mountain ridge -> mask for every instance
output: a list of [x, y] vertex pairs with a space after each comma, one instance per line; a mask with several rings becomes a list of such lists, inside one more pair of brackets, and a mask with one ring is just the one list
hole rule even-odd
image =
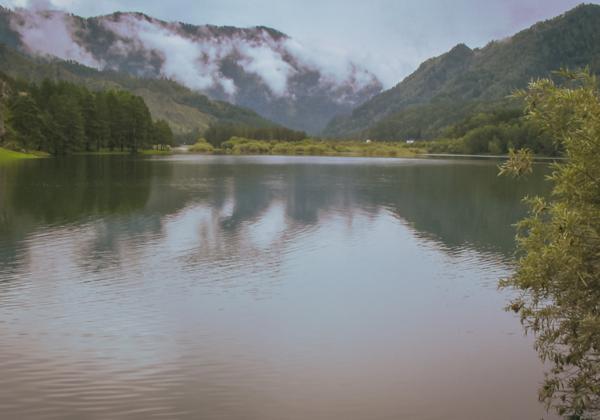
[[111, 69], [146, 78], [169, 78], [214, 99], [227, 101], [254, 110], [266, 118], [286, 126], [318, 133], [334, 115], [347, 112], [382, 90], [382, 83], [365, 68], [344, 58], [308, 48], [278, 30], [264, 26], [241, 28], [230, 26], [198, 25], [160, 20], [139, 12], [116, 12], [111, 14], [86, 18], [58, 11], [39, 11], [2, 8], [0, 12], [0, 41], [29, 54], [48, 54], [64, 59], [72, 59], [86, 65], [100, 69]]
[[[375, 96], [348, 114], [332, 119], [325, 131], [326, 135], [332, 137], [370, 137], [389, 140], [403, 138], [430, 138], [440, 135], [444, 124], [455, 122], [466, 115], [452, 108], [461, 106], [470, 111], [506, 101], [506, 97], [516, 89], [525, 87], [531, 79], [550, 76], [552, 72], [564, 67], [576, 68], [590, 65], [594, 72], [600, 71], [600, 5], [582, 4], [557, 17], [537, 23], [528, 28], [502, 40], [492, 41], [482, 48], [471, 49], [463, 44], [459, 44], [445, 54], [426, 60], [412, 73], [392, 88]], [[419, 114], [429, 114], [429, 118], [420, 117]]]

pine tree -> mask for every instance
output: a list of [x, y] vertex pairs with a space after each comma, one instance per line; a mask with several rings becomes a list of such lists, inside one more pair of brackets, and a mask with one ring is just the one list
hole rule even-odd
[[164, 150], [165, 148], [174, 144], [174, 137], [171, 129], [168, 123], [164, 120], [157, 120], [154, 124], [154, 142], [159, 146], [161, 150]]
[[9, 123], [16, 132], [18, 141], [26, 149], [34, 149], [39, 150], [46, 149], [47, 146], [44, 134], [45, 129], [41, 111], [30, 95], [24, 92], [20, 92], [12, 101], [10, 105], [10, 112]]

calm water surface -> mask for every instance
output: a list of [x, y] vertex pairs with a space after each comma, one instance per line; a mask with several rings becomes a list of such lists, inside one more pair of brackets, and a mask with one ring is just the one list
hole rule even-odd
[[517, 319], [502, 310], [510, 294], [496, 290], [496, 280], [510, 272], [513, 252], [513, 223], [523, 215], [521, 196], [547, 191], [541, 168], [531, 179], [519, 181], [498, 178], [496, 164], [488, 161], [383, 159], [177, 156], [157, 159], [98, 157], [31, 161], [0, 167], [0, 419], [274, 419], [530, 419], [549, 418], [537, 401], [537, 388], [544, 375], [529, 337], [524, 337]]

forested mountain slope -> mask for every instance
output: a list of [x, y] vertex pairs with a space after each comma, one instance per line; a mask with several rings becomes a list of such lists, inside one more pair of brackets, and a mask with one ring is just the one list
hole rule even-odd
[[261, 127], [275, 125], [251, 110], [233, 105], [226, 102], [213, 100], [204, 95], [193, 91], [173, 81], [162, 79], [147, 79], [135, 77], [115, 71], [99, 71], [72, 61], [64, 61], [56, 58], [32, 57], [20, 53], [5, 45], [0, 44], [0, 71], [14, 78], [19, 78], [38, 83], [46, 79], [67, 81], [82, 85], [92, 90], [121, 89], [142, 97], [148, 106], [154, 119], [165, 119], [177, 135], [195, 131], [204, 132], [212, 122], [222, 122]]
[[546, 76], [563, 67], [578, 68], [589, 65], [594, 73], [600, 72], [600, 5], [581, 5], [553, 19], [539, 23], [509, 38], [492, 42], [480, 49], [471, 49], [462, 43], [443, 55], [427, 60], [414, 72], [396, 86], [374, 97], [348, 115], [334, 118], [324, 132], [331, 137], [371, 137], [377, 139], [431, 138], [439, 135], [445, 127], [462, 119], [473, 112], [486, 110], [505, 105], [506, 97], [516, 89], [525, 87], [531, 79]]
[[274, 29], [265, 27], [238, 28], [229, 26], [195, 25], [178, 22], [167, 22], [139, 13], [115, 13], [103, 16], [84, 18], [58, 11], [0, 8], [0, 41], [30, 55], [50, 55], [67, 60], [72, 60], [100, 70], [111, 69], [147, 79], [168, 78], [209, 97], [252, 109], [267, 118], [291, 128], [319, 132], [334, 115], [350, 111], [382, 90], [381, 82], [368, 70], [344, 57], [310, 48]]

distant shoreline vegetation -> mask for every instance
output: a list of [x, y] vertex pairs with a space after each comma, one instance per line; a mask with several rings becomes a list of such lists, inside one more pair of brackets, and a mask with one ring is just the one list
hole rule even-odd
[[[125, 154], [158, 155], [170, 154], [176, 142], [169, 124], [163, 120], [154, 121], [143, 99], [125, 91], [112, 90], [95, 92], [73, 83], [44, 81], [39, 85], [13, 79], [0, 75], [0, 88], [3, 97], [0, 106], [4, 115], [0, 135], [0, 147], [40, 155], [57, 155], [77, 154], [100, 155]], [[525, 117], [523, 107], [513, 101], [509, 104], [500, 104], [494, 109], [472, 113], [462, 120], [445, 128], [441, 138], [431, 140], [419, 139], [396, 140], [388, 137], [357, 140], [323, 139], [311, 137], [306, 133], [279, 126], [255, 127], [233, 123], [214, 122], [204, 133], [193, 133], [184, 141], [199, 139], [188, 150], [193, 153], [243, 155], [284, 155], [410, 157], [427, 154], [506, 156], [510, 149], [527, 148], [539, 156], [555, 157], [561, 155], [562, 151], [549, 134]], [[4, 151], [0, 161], [15, 160], [25, 156]]]
[[220, 145], [220, 147], [215, 147], [203, 138], [189, 148], [189, 153], [208, 154], [251, 155], [295, 155], [318, 156], [351, 156], [358, 157], [362, 156], [369, 157], [414, 157], [426, 151], [415, 147], [409, 147], [403, 142], [385, 142], [367, 143], [360, 141], [343, 141], [304, 139], [297, 142], [273, 140], [258, 140], [238, 137], [234, 137]]
[[[551, 134], [543, 130], [534, 122], [526, 118], [524, 108], [513, 101], [510, 106], [503, 104], [494, 109], [472, 113], [462, 120], [445, 128], [440, 138], [430, 139], [413, 139], [397, 140], [392, 137], [379, 138], [375, 136], [368, 140], [351, 139], [347, 140], [310, 138], [304, 133], [279, 127], [254, 129], [242, 126], [217, 124], [210, 127], [205, 136], [200, 138], [188, 151], [195, 153], [220, 154], [321, 155], [338, 156], [411, 156], [426, 154], [455, 155], [508, 156], [510, 150], [526, 148], [541, 157], [558, 157], [562, 155], [562, 148], [553, 141]], [[363, 133], [363, 139], [370, 133]]]

